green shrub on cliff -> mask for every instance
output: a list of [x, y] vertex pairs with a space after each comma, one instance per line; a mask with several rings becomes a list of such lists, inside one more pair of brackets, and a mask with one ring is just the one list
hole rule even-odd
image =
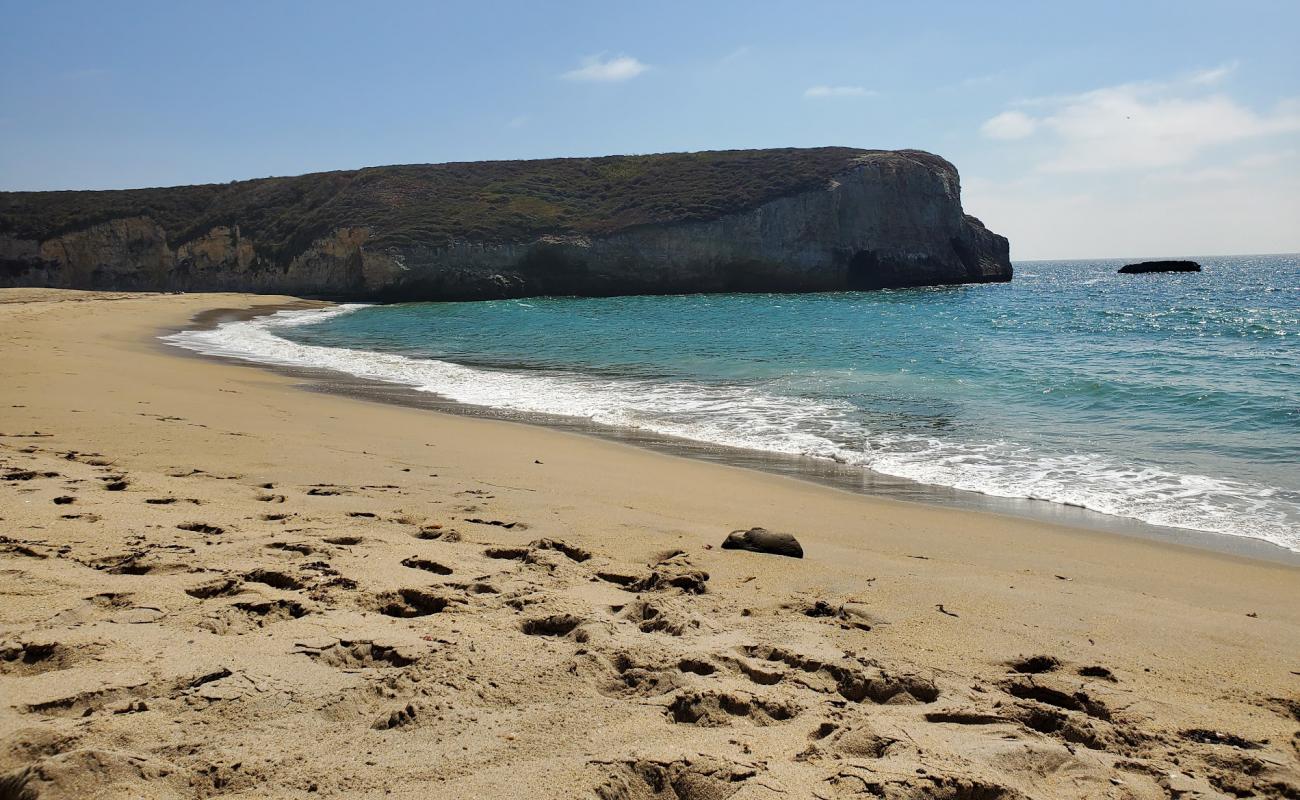
[[372, 230], [371, 245], [442, 246], [454, 241], [504, 242], [529, 241], [542, 234], [601, 234], [640, 225], [690, 222], [748, 209], [775, 198], [815, 188], [872, 151], [830, 146], [826, 148], [723, 151], [656, 155], [392, 166], [208, 185], [111, 191], [30, 192], [0, 193], [0, 233], [40, 240], [116, 218], [147, 215], [163, 227], [173, 248], [219, 225], [239, 226], [242, 234], [258, 243], [259, 251], [284, 264], [316, 239], [341, 226], [363, 226]]

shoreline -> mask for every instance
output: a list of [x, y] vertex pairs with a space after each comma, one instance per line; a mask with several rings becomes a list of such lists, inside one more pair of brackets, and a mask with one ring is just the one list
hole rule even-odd
[[1030, 520], [1064, 527], [1155, 541], [1164, 544], [1300, 567], [1300, 553], [1269, 541], [1252, 537], [1151, 524], [1142, 521], [1042, 499], [1005, 497], [920, 482], [875, 471], [865, 467], [841, 465], [822, 459], [731, 447], [628, 428], [620, 428], [571, 417], [521, 412], [462, 403], [407, 385], [367, 379], [328, 369], [268, 363], [236, 356], [203, 353], [160, 340], [167, 334], [215, 328], [223, 322], [248, 320], [286, 310], [325, 308], [338, 304], [332, 301], [299, 299], [294, 302], [246, 309], [212, 309], [199, 313], [188, 325], [164, 327], [154, 340], [168, 354], [250, 366], [304, 381], [300, 389], [471, 418], [535, 426], [627, 445], [669, 455], [777, 475], [874, 499]]
[[[245, 363], [182, 357], [153, 337], [200, 314], [299, 301], [285, 297], [0, 290], [0, 777], [28, 772], [41, 800], [190, 800], [221, 795], [274, 798], [637, 798], [824, 800], [849, 797], [1156, 800], [1299, 794], [1300, 570], [1269, 561], [1022, 518], [883, 499], [741, 467], [702, 461], [546, 427], [442, 413], [300, 387], [302, 380]], [[802, 559], [720, 548], [729, 531], [760, 526], [798, 537]]]

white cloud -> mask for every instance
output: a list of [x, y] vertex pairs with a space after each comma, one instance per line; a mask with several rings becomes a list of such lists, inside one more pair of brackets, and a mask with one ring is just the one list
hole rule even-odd
[[1300, 218], [1300, 193], [1293, 191], [1300, 174], [1293, 161], [1289, 168], [1238, 172], [1211, 168], [1193, 171], [1171, 170], [1145, 179], [1116, 181], [1092, 176], [1063, 180], [1062, 176], [1034, 175], [1018, 179], [982, 179], [973, 175], [963, 180], [963, 206], [995, 231], [1010, 238], [1013, 259], [1191, 256], [1200, 255], [1291, 252], [1300, 251], [1300, 233], [1293, 221]]
[[878, 95], [878, 92], [859, 86], [830, 86], [821, 85], [811, 87], [805, 90], [804, 97], [809, 98], [831, 98], [872, 97]]
[[604, 54], [584, 58], [581, 67], [563, 73], [561, 77], [568, 80], [596, 82], [616, 82], [628, 80], [637, 76], [648, 70], [649, 66], [633, 57], [622, 55], [605, 59]]
[[1032, 135], [1036, 130], [1038, 125], [1037, 121], [1021, 111], [1011, 110], [999, 114], [986, 121], [981, 127], [981, 131], [986, 137], [1001, 140], [1010, 140], [1021, 139]]
[[1200, 72], [1182, 80], [1165, 83], [1129, 83], [1061, 97], [1043, 98], [1021, 104], [1039, 110], [1036, 116], [1017, 110], [1003, 112], [983, 123], [984, 135], [998, 139], [1022, 139], [1040, 133], [1056, 147], [1052, 155], [1038, 165], [1040, 171], [1060, 173], [1158, 169], [1188, 164], [1214, 146], [1300, 131], [1300, 105], [1283, 102], [1271, 111], [1260, 113], [1244, 106], [1222, 92], [1212, 92], [1212, 87], [1233, 70], [1232, 65]]
[[528, 123], [529, 119], [529, 115], [518, 115], [508, 120], [504, 127], [514, 129], [522, 127]]
[[1238, 63], [1234, 61], [1219, 66], [1215, 68], [1200, 71], [1193, 73], [1189, 80], [1190, 83], [1198, 85], [1211, 85], [1219, 83], [1237, 69]]

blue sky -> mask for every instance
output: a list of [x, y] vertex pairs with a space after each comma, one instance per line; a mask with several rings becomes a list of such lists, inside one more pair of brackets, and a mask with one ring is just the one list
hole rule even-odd
[[0, 2], [0, 189], [116, 188], [208, 182], [383, 164], [828, 144], [881, 148], [921, 147], [948, 157], [962, 170], [966, 209], [1011, 238], [1015, 259], [1300, 251], [1300, 3], [1289, 1], [1087, 3], [679, 2], [41, 2]]

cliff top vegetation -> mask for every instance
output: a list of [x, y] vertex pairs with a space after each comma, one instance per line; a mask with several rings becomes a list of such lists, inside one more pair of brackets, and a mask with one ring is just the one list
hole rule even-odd
[[254, 239], [260, 251], [286, 262], [315, 240], [341, 226], [369, 227], [373, 246], [440, 246], [455, 241], [492, 242], [530, 241], [543, 234], [602, 234], [641, 225], [699, 221], [752, 208], [777, 198], [816, 188], [865, 159], [884, 158], [920, 162], [932, 169], [953, 170], [944, 159], [919, 151], [885, 151], [838, 147], [713, 151], [669, 154], [389, 166], [193, 186], [102, 191], [0, 192], [0, 232], [21, 238], [43, 240], [116, 218], [147, 216], [162, 225], [172, 246], [197, 238], [215, 226], [239, 226], [242, 235]]

